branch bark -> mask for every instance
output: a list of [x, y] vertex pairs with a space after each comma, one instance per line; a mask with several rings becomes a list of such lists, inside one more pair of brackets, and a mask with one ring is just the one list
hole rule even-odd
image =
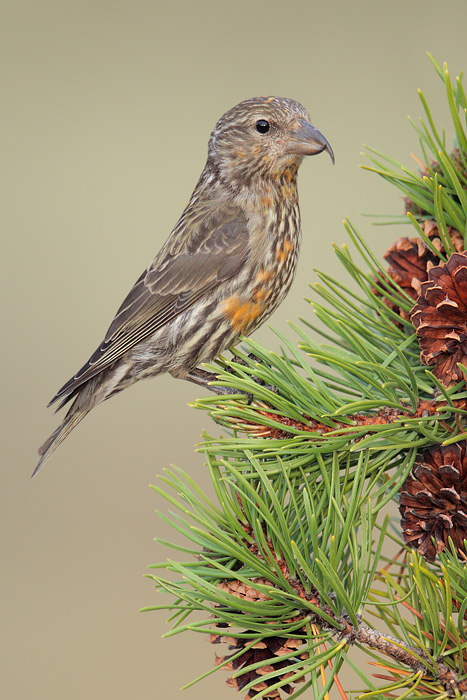
[[[278, 556], [274, 551], [272, 543], [265, 533], [266, 540], [269, 551], [269, 556], [265, 557], [264, 548], [261, 555], [260, 550], [255, 542], [250, 544], [249, 548], [254, 554], [275, 563], [299, 596], [324, 613], [323, 617], [306, 607], [300, 611], [299, 616], [309, 619], [311, 623], [328, 632], [339, 639], [344, 639], [351, 645], [356, 643], [374, 649], [398, 662], [407, 666], [416, 672], [421, 672], [427, 679], [440, 683], [446, 693], [451, 697], [467, 694], [467, 679], [460, 679], [458, 670], [450, 667], [441, 660], [431, 658], [427, 652], [389, 634], [383, 633], [362, 623], [355, 627], [346, 613], [339, 618], [330, 606], [322, 601], [318, 590], [312, 587], [310, 592], [305, 591], [303, 584], [300, 580], [290, 575], [285, 558]], [[244, 529], [250, 536], [254, 538], [252, 526], [243, 524]], [[329, 622], [329, 617], [335, 621], [334, 625]]]
[[[343, 420], [332, 419], [332, 425], [316, 420], [304, 415], [302, 421], [279, 415], [270, 411], [266, 405], [262, 408], [257, 409], [258, 415], [278, 424], [278, 428], [242, 418], [235, 418], [235, 428], [255, 437], [263, 437], [273, 439], [283, 439], [292, 437], [296, 434], [287, 429], [292, 428], [322, 435], [329, 433], [338, 434], [339, 430], [344, 430], [348, 431], [349, 427], [367, 427], [371, 431], [371, 426], [380, 425], [388, 425], [402, 420], [433, 416], [441, 411], [446, 406], [446, 402], [437, 400], [419, 401], [416, 411], [401, 410], [387, 407], [371, 413], [358, 413], [342, 416]], [[467, 406], [467, 400], [453, 401], [455, 408], [465, 410]], [[452, 433], [452, 428], [445, 424], [446, 428]]]

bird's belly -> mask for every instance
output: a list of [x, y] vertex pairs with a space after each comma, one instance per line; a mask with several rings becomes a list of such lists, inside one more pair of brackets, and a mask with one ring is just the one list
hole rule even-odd
[[129, 356], [133, 381], [165, 372], [170, 372], [173, 376], [182, 377], [200, 363], [211, 361], [218, 354], [236, 343], [240, 336], [249, 334], [269, 317], [285, 297], [292, 283], [295, 271], [296, 256], [291, 255], [279, 265], [265, 266], [255, 270], [244, 270], [241, 278], [233, 281], [220, 298], [218, 290], [214, 290], [209, 297], [205, 297], [175, 319], [132, 349]]
[[242, 285], [222, 302], [222, 310], [229, 322], [233, 333], [237, 336], [249, 334], [272, 314], [285, 297], [289, 290], [295, 275], [296, 263], [296, 254], [281, 261], [279, 265], [264, 267], [250, 277], [248, 284]]

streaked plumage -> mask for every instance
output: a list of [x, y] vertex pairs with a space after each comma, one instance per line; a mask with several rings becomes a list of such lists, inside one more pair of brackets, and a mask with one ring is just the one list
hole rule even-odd
[[210, 137], [207, 162], [189, 202], [165, 244], [149, 267], [139, 278], [119, 309], [103, 341], [88, 361], [60, 390], [51, 402], [60, 401], [59, 408], [73, 401], [64, 421], [40, 449], [41, 458], [33, 475], [83, 417], [96, 405], [140, 379], [166, 371], [176, 377], [196, 380], [191, 374], [198, 364], [211, 360], [220, 352], [235, 343], [240, 335], [249, 334], [272, 313], [287, 293], [294, 276], [300, 244], [300, 218], [296, 183], [297, 171], [304, 157], [326, 150], [334, 157], [328, 142], [309, 122], [305, 108], [295, 101], [275, 96], [246, 100], [229, 111], [219, 120]]

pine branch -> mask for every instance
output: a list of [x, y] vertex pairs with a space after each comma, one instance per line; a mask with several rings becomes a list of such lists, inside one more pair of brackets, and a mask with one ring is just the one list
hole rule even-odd
[[[296, 699], [309, 687], [317, 700], [323, 700], [334, 682], [346, 698], [336, 673], [348, 662], [368, 688], [367, 697], [395, 697], [404, 687], [403, 698], [467, 696], [467, 303], [467, 136], [464, 124], [467, 102], [460, 77], [455, 81], [430, 57], [445, 87], [457, 143], [449, 152], [443, 131], [436, 127], [425, 97], [420, 93], [426, 122], [414, 123], [423, 155], [413, 170], [373, 150], [371, 169], [404, 192], [407, 219], [413, 224], [413, 238], [398, 239], [384, 256], [390, 267], [379, 261], [352, 223], [344, 222], [353, 247], [333, 246], [341, 269], [336, 278], [321, 271], [310, 306], [318, 322], [304, 319], [301, 326], [291, 325], [298, 336], [298, 344], [280, 335], [281, 351], [275, 354], [249, 338], [246, 352], [236, 350], [233, 359], [220, 358], [211, 368], [217, 383], [240, 393], [201, 399], [194, 404], [232, 432], [224, 437], [204, 437], [202, 445], [217, 501], [213, 503], [191, 477], [175, 467], [162, 478], [168, 490], [153, 487], [171, 505], [171, 513], [161, 515], [189, 544], [160, 543], [189, 555], [186, 562], [169, 561], [152, 566], [178, 575], [178, 580], [152, 575], [158, 590], [169, 594], [172, 602], [148, 608], [171, 610], [171, 635], [190, 630], [208, 635], [213, 643], [226, 642], [233, 653], [217, 658], [217, 664], [234, 672], [229, 684], [253, 697], [278, 700], [281, 690]], [[354, 644], [365, 651], [385, 673], [375, 676], [388, 682], [378, 689], [345, 651]], [[396, 501], [402, 518], [389, 529], [387, 517], [381, 521], [382, 509]], [[400, 553], [392, 558], [387, 550], [395, 543]], [[372, 615], [382, 623], [369, 624], [366, 615]], [[345, 286], [341, 272], [347, 272], [351, 284]]]
[[442, 685], [450, 698], [467, 692], [467, 679], [459, 679], [459, 674], [441, 661], [436, 661], [434, 668], [431, 660], [425, 652], [410, 646], [404, 642], [389, 635], [381, 633], [363, 624], [357, 631], [349, 630], [349, 634], [354, 634], [354, 641], [374, 649], [409, 667], [414, 671], [423, 673], [423, 676], [433, 679]]
[[[459, 677], [458, 673], [439, 659], [434, 660], [424, 650], [408, 644], [402, 640], [364, 624], [358, 619], [357, 626], [347, 613], [340, 616], [336, 615], [335, 610], [323, 601], [317, 589], [309, 581], [306, 587], [303, 581], [290, 575], [285, 558], [276, 554], [271, 540], [265, 536], [266, 549], [255, 541], [253, 527], [243, 527], [251, 540], [248, 547], [255, 556], [265, 557], [269, 565], [279, 568], [285, 578], [300, 598], [307, 601], [316, 611], [311, 614], [309, 607], [299, 612], [295, 619], [305, 618], [312, 624], [329, 633], [339, 641], [344, 639], [348, 645], [359, 644], [375, 650], [409, 667], [416, 673], [422, 673], [425, 679], [432, 680], [440, 683], [450, 698], [467, 692], [467, 679]], [[266, 585], [270, 582], [262, 580], [261, 584]]]
[[[342, 420], [334, 420], [332, 425], [327, 424], [303, 414], [300, 421], [268, 411], [268, 407], [264, 404], [259, 404], [255, 415], [263, 417], [266, 423], [255, 422], [254, 418], [248, 420], [239, 416], [232, 425], [237, 431], [242, 431], [253, 437], [273, 439], [285, 439], [293, 437], [294, 433], [287, 429], [293, 428], [297, 431], [304, 431], [320, 435], [332, 434], [337, 436], [342, 432], [349, 434], [351, 428], [358, 429], [358, 441], [370, 434], [372, 426], [386, 426], [409, 419], [425, 418], [436, 415], [440, 416], [442, 412], [447, 406], [446, 401], [434, 400], [419, 400], [416, 410], [412, 412], [390, 407], [385, 407], [371, 413], [358, 413], [342, 415]], [[452, 407], [463, 412], [467, 409], [467, 399], [452, 400]], [[459, 432], [463, 432], [465, 428], [460, 421], [459, 414], [456, 412], [456, 421]], [[441, 419], [441, 424], [449, 433], [453, 433], [454, 429]], [[359, 430], [367, 427], [367, 432]], [[228, 421], [223, 421], [226, 426]]]

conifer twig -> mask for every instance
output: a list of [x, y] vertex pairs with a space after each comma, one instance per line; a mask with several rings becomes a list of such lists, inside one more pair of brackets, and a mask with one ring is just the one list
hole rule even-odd
[[[392, 635], [381, 632], [359, 621], [358, 627], [353, 624], [348, 614], [337, 616], [331, 606], [323, 602], [318, 590], [313, 585], [308, 593], [305, 589], [303, 582], [291, 577], [288, 571], [285, 557], [279, 557], [275, 554], [272, 542], [269, 538], [265, 537], [271, 563], [274, 561], [297, 594], [323, 613], [311, 612], [309, 608], [304, 608], [299, 615], [309, 618], [312, 625], [315, 625], [341, 640], [345, 639], [350, 646], [355, 643], [374, 649], [398, 662], [406, 665], [414, 671], [420, 673], [441, 684], [450, 698], [467, 692], [467, 678], [460, 679], [457, 672], [439, 659], [434, 660], [423, 650], [410, 645]], [[244, 526], [245, 530], [253, 540], [249, 545], [250, 550], [258, 557], [260, 549], [254, 540], [253, 528]], [[333, 620], [335, 624], [330, 624], [329, 617]]]
[[[303, 422], [289, 417], [270, 412], [264, 403], [257, 411], [258, 415], [282, 425], [284, 428], [275, 428], [243, 418], [237, 416], [235, 428], [241, 430], [249, 434], [253, 434], [257, 437], [267, 437], [273, 439], [285, 439], [293, 436], [292, 432], [286, 429], [291, 428], [323, 435], [329, 433], [337, 434], [341, 430], [348, 431], [349, 427], [360, 427], [392, 424], [405, 418], [410, 419], [422, 418], [435, 415], [446, 407], [446, 401], [432, 400], [419, 400], [417, 408], [414, 412], [388, 407], [369, 413], [363, 413], [347, 414], [342, 416], [343, 420], [332, 419], [333, 425], [321, 422], [303, 414]], [[467, 409], [467, 399], [453, 401], [453, 407], [462, 410]], [[451, 427], [444, 425], [448, 432], [452, 432]]]

